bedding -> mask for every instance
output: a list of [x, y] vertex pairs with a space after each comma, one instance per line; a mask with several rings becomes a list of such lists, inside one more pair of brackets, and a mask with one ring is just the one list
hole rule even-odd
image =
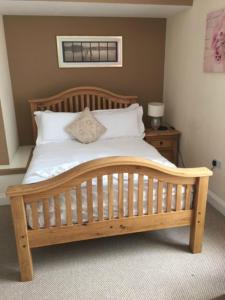
[[[106, 139], [114, 137], [123, 136], [137, 136], [144, 137], [144, 125], [142, 120], [143, 114], [143, 108], [136, 103], [129, 106], [130, 107], [119, 109], [97, 110], [91, 112], [95, 118], [107, 128], [106, 133], [100, 139]], [[72, 139], [73, 137], [64, 129], [79, 117], [80, 112], [73, 113], [67, 112], [55, 112], [47, 110], [48, 111], [38, 111], [34, 112], [36, 124], [38, 130], [38, 134], [36, 142], [37, 145], [52, 142], [58, 142], [64, 140]]]
[[106, 127], [101, 124], [94, 116], [90, 111], [88, 107], [87, 107], [80, 113], [78, 118], [66, 127], [65, 130], [70, 134], [77, 140], [82, 143], [87, 144], [97, 141], [100, 137], [107, 130]]
[[[138, 137], [128, 137], [124, 138], [119, 138], [104, 140], [99, 140], [90, 144], [82, 144], [73, 140], [67, 140], [63, 141], [38, 145], [35, 148], [30, 165], [23, 181], [24, 184], [37, 182], [48, 179], [66, 171], [73, 167], [90, 160], [111, 156], [137, 156], [154, 161], [168, 167], [177, 168], [173, 164], [160, 155], [156, 149]], [[87, 221], [87, 197], [86, 184], [82, 184], [82, 210], [83, 222]], [[97, 182], [93, 178], [93, 209], [94, 219], [98, 219], [97, 194]], [[128, 216], [128, 176], [124, 175], [124, 216]], [[117, 193], [118, 175], [114, 173], [113, 180], [115, 197], [114, 202], [114, 217], [118, 217], [118, 201]], [[107, 218], [108, 208], [108, 196], [106, 188], [107, 176], [103, 176], [104, 212], [104, 218]], [[137, 201], [138, 179], [136, 174], [134, 177], [134, 215], [138, 214]], [[66, 208], [64, 195], [60, 194], [61, 210], [61, 214], [62, 224], [66, 224]], [[144, 175], [144, 181], [143, 212], [147, 214], [147, 177]], [[75, 191], [71, 194], [72, 198], [72, 206], [73, 222], [77, 223], [76, 206], [76, 196]], [[49, 203], [50, 221], [52, 227], [55, 223], [54, 206], [54, 201], [52, 198]], [[153, 191], [153, 214], [157, 209], [157, 180], [155, 180]], [[40, 204], [38, 208], [40, 228], [44, 226], [43, 206]], [[32, 228], [32, 218], [31, 209], [29, 205], [26, 207], [28, 223]], [[163, 187], [163, 209], [165, 212], [166, 206], [166, 186]], [[172, 209], [175, 209], [176, 199], [176, 190], [173, 188], [172, 199]], [[182, 195], [182, 209], [184, 209], [185, 203], [185, 189], [183, 186]]]

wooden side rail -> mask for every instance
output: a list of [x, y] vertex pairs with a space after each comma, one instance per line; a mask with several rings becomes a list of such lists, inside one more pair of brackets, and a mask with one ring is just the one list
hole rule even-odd
[[[136, 157], [109, 157], [88, 162], [78, 166], [58, 176], [39, 183], [9, 187], [7, 194], [10, 197], [22, 280], [32, 280], [32, 273], [31, 248], [81, 240], [159, 229], [184, 226], [191, 226], [190, 245], [192, 252], [196, 253], [201, 251], [204, 226], [206, 201], [208, 188], [208, 179], [213, 173], [206, 168], [186, 169], [167, 168], [155, 163]], [[29, 217], [30, 228], [28, 227], [26, 213], [30, 210]]]

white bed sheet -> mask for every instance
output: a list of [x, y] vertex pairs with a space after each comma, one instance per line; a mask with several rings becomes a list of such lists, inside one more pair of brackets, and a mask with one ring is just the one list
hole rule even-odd
[[[155, 148], [144, 141], [141, 138], [133, 137], [127, 138], [118, 138], [106, 140], [102, 140], [89, 144], [82, 144], [73, 140], [67, 140], [62, 142], [42, 144], [35, 147], [32, 159], [23, 181], [24, 184], [38, 182], [55, 176], [73, 167], [90, 160], [111, 156], [138, 156], [161, 164], [170, 167], [175, 168], [175, 166], [162, 156]], [[104, 198], [103, 202], [104, 208], [104, 217], [107, 218], [108, 211], [107, 176], [103, 176], [103, 192]], [[82, 184], [82, 207], [83, 221], [87, 221], [87, 207], [86, 184]], [[95, 179], [93, 179], [93, 208], [94, 218], [98, 220], [97, 193], [97, 184]], [[118, 190], [117, 188], [118, 178], [117, 174], [113, 174], [113, 178], [115, 198], [114, 201], [114, 217], [118, 217], [118, 205], [117, 196]], [[128, 182], [126, 174], [124, 177], [124, 215], [128, 215]], [[60, 195], [61, 205], [61, 216], [62, 224], [66, 224], [66, 208], [64, 195]], [[147, 213], [147, 177], [144, 176], [143, 213]], [[138, 214], [137, 201], [137, 184], [138, 180], [137, 175], [134, 178], [134, 215]], [[75, 191], [71, 193], [72, 197], [72, 208], [73, 222], [77, 223], [76, 206], [76, 196]], [[52, 198], [49, 203], [50, 221], [51, 226], [55, 225], [54, 202]], [[157, 209], [157, 181], [155, 181], [153, 192], [153, 214]], [[39, 223], [42, 228], [44, 225], [44, 216], [41, 202], [38, 207], [39, 217]], [[32, 228], [32, 219], [31, 208], [27, 204], [27, 213], [28, 223]], [[166, 187], [163, 188], [163, 210], [166, 210]], [[185, 204], [185, 188], [183, 188], [182, 195], [182, 202], [181, 207], [184, 208]], [[172, 199], [172, 209], [175, 209], [175, 197], [176, 191], [174, 188]]]

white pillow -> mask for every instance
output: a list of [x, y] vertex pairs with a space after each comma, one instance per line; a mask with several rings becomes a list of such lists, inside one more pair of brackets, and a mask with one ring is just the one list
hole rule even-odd
[[138, 116], [138, 126], [140, 133], [140, 137], [144, 138], [145, 134], [144, 135], [145, 129], [145, 127], [143, 121], [143, 107], [137, 103], [135, 103], [126, 108], [118, 109], [99, 110], [92, 111], [95, 113], [95, 117], [99, 118], [98, 117], [98, 115], [106, 114], [107, 115], [112, 112], [113, 113], [123, 112], [130, 111], [136, 111]]
[[[136, 103], [126, 108], [119, 109], [99, 110], [91, 111], [97, 119], [100, 118], [106, 120], [102, 124], [108, 129], [101, 139], [106, 138], [125, 136], [126, 132], [128, 135], [126, 136], [137, 136], [144, 137], [144, 125], [142, 120], [143, 114], [143, 108]], [[42, 144], [50, 142], [54, 142], [71, 139], [72, 137], [65, 130], [66, 126], [76, 119], [80, 113], [53, 112], [51, 111], [38, 111], [34, 113], [38, 131], [38, 135], [37, 137], [36, 144]], [[135, 112], [130, 115], [131, 118], [125, 126], [124, 121], [122, 128], [119, 129], [118, 124], [122, 125], [121, 124], [123, 117], [121, 114], [132, 111]], [[119, 112], [118, 118], [113, 118], [113, 116], [118, 114]], [[125, 114], [124, 120], [129, 116]], [[137, 135], [137, 126], [139, 132]], [[109, 129], [109, 135], [107, 133]], [[134, 122], [134, 124], [130, 123]], [[130, 125], [130, 129], [128, 128]]]
[[34, 114], [34, 118], [36, 123], [37, 129], [37, 134], [36, 145], [38, 145], [44, 143], [43, 140], [43, 132], [41, 119], [42, 119], [43, 114], [48, 113], [53, 113], [53, 111], [47, 110], [43, 111], [35, 111]]
[[42, 144], [50, 142], [54, 142], [66, 140], [71, 139], [71, 135], [65, 131], [66, 126], [74, 121], [78, 117], [80, 113], [44, 113], [42, 112], [38, 119], [38, 125], [39, 123], [38, 132], [38, 137], [36, 143], [38, 144]]
[[106, 128], [107, 128], [106, 132], [99, 138], [100, 140], [107, 139], [123, 137], [142, 137], [142, 133], [143, 134], [140, 130], [138, 120], [138, 110], [132, 110], [130, 111], [119, 111], [116, 113], [111, 112], [100, 113], [95, 113], [95, 116], [98, 121]]

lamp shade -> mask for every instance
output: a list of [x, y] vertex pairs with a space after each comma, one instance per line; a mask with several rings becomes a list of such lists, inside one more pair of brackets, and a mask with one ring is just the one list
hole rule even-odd
[[164, 104], [160, 102], [152, 102], [148, 104], [148, 116], [153, 117], [162, 117], [164, 114]]

